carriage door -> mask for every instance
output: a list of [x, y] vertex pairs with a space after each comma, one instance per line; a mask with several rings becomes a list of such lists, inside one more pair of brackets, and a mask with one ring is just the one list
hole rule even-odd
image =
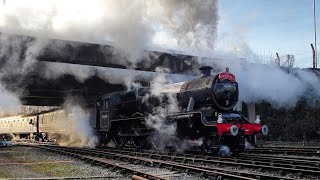
[[102, 103], [100, 107], [100, 129], [103, 131], [108, 131], [110, 127], [110, 120], [109, 116], [110, 118], [109, 108], [110, 102], [110, 98], [106, 98], [108, 99], [104, 99], [99, 103]]

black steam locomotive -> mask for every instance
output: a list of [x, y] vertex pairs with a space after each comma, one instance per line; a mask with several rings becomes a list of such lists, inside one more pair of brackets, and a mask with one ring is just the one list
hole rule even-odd
[[[151, 145], [157, 148], [163, 148], [164, 144], [168, 144], [167, 140], [170, 141], [177, 147], [183, 143], [200, 144], [203, 149], [207, 152], [212, 152], [219, 147], [224, 146], [228, 148], [233, 152], [243, 151], [244, 147], [244, 131], [241, 126], [245, 118], [235, 118], [237, 122], [233, 119], [227, 119], [237, 112], [233, 112], [233, 108], [238, 101], [239, 92], [238, 85], [233, 74], [229, 73], [229, 69], [216, 75], [211, 75], [211, 67], [205, 66], [200, 68], [201, 74], [200, 78], [190, 81], [163, 86], [160, 94], [161, 98], [152, 94], [150, 88], [144, 87], [126, 91], [120, 91], [105, 95], [97, 100], [96, 105], [96, 129], [100, 136], [100, 143], [105, 144], [111, 140], [118, 146], [123, 146], [128, 143], [140, 148]], [[177, 111], [167, 113], [156, 119], [152, 119], [152, 121], [162, 121], [159, 126], [153, 127], [149, 120], [160, 112], [155, 110], [161, 108], [166, 110], [170, 104], [170, 97], [177, 101]], [[174, 126], [170, 133], [170, 140], [166, 138], [168, 132], [164, 133], [160, 129], [170, 126]]]

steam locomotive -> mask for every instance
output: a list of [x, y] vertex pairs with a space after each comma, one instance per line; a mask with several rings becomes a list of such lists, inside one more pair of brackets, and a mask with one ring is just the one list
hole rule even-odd
[[[205, 66], [200, 68], [201, 73], [201, 77], [194, 80], [163, 86], [160, 94], [156, 97], [153, 96], [150, 88], [139, 88], [132, 90], [115, 92], [104, 96], [98, 99], [96, 105], [97, 125], [101, 143], [105, 143], [111, 140], [118, 146], [123, 146], [129, 142], [139, 148], [147, 146], [149, 141], [155, 148], [160, 149], [171, 142], [180, 150], [182, 143], [190, 143], [198, 144], [199, 140], [203, 150], [208, 153], [212, 153], [215, 149], [224, 154], [221, 150], [226, 148], [230, 151], [235, 153], [243, 151], [246, 140], [254, 145], [255, 141], [255, 135], [259, 133], [267, 134], [268, 128], [259, 123], [255, 124], [250, 124], [247, 119], [238, 112], [232, 110], [238, 101], [239, 93], [239, 88], [234, 75], [230, 73], [228, 68], [223, 72], [211, 76], [211, 67]], [[159, 118], [156, 111], [159, 107], [168, 110], [172, 98], [176, 99], [178, 110], [174, 112], [169, 112]], [[160, 128], [164, 129], [169, 126], [174, 126], [173, 131], [169, 133], [171, 138], [166, 138], [168, 132], [162, 133]], [[155, 121], [163, 122], [154, 126], [149, 121], [153, 121], [156, 115]]]
[[[110, 93], [98, 98], [94, 104], [86, 106], [87, 111], [90, 115], [90, 125], [98, 136], [101, 147], [112, 141], [117, 146], [123, 146], [130, 144], [138, 148], [153, 147], [157, 149], [162, 149], [166, 146], [174, 146], [177, 150], [181, 150], [186, 145], [199, 146], [207, 153], [212, 153], [216, 151], [221, 155], [226, 155], [228, 151], [233, 153], [237, 153], [244, 150], [246, 142], [255, 144], [255, 136], [260, 133], [264, 135], [268, 134], [268, 129], [264, 124], [262, 127], [259, 116], [253, 125], [239, 112], [232, 110], [238, 101], [239, 93], [238, 84], [234, 75], [230, 73], [228, 68], [223, 72], [211, 76], [211, 67], [205, 66], [200, 68], [201, 73], [201, 77], [190, 81], [166, 85], [162, 86], [158, 93], [154, 95], [152, 87], [140, 87], [135, 89]], [[1, 134], [18, 134], [23, 137], [30, 138], [33, 136], [37, 139], [47, 140], [53, 139], [53, 135], [62, 136], [64, 131], [68, 131], [67, 127], [53, 125], [59, 120], [69, 117], [70, 113], [63, 110], [57, 110], [33, 115], [4, 118], [0, 120], [0, 128]], [[169, 110], [174, 106], [173, 110]]]

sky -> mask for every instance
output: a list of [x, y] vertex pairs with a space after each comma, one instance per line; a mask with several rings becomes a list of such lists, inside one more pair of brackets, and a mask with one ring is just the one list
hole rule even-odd
[[[225, 49], [231, 44], [235, 44], [235, 46], [248, 46], [255, 53], [261, 56], [262, 58], [272, 56], [277, 52], [282, 56], [288, 53], [295, 55], [296, 58], [295, 65], [301, 67], [310, 67], [312, 63], [312, 53], [310, 44], [314, 42], [313, 9], [313, 0], [237, 0], [221, 0], [219, 3], [219, 19], [218, 32], [217, 49]], [[317, 33], [320, 32], [320, 1], [316, 0]], [[318, 53], [320, 48], [320, 33], [317, 38], [318, 48]]]

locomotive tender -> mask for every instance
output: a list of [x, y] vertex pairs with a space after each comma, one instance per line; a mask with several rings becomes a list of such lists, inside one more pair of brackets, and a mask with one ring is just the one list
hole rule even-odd
[[[255, 135], [261, 133], [265, 136], [268, 132], [268, 127], [262, 126], [259, 117], [255, 124], [251, 124], [241, 113], [233, 110], [234, 107], [238, 101], [239, 93], [238, 84], [234, 75], [230, 73], [228, 68], [223, 72], [211, 76], [211, 67], [205, 66], [200, 68], [201, 72], [201, 77], [190, 81], [166, 85], [162, 87], [160, 98], [151, 93], [151, 88], [147, 87], [142, 87], [126, 91], [120, 91], [107, 94], [102, 97], [97, 99], [95, 105], [85, 107], [90, 114], [90, 125], [98, 136], [100, 145], [106, 144], [111, 140], [118, 146], [123, 146], [129, 143], [139, 148], [150, 146], [160, 149], [164, 148], [165, 144], [173, 143], [177, 149], [181, 149], [182, 144], [186, 142], [195, 145], [200, 145], [205, 152], [211, 153], [215, 150], [227, 149], [235, 153], [243, 151], [245, 147], [245, 139], [249, 142], [255, 145]], [[60, 135], [67, 131], [67, 127], [62, 127], [58, 128], [54, 124], [60, 119], [66, 118], [70, 115], [63, 110], [58, 110], [32, 115], [0, 119], [0, 134], [18, 134], [22, 137], [29, 138], [35, 137], [44, 140], [54, 139], [53, 135]], [[170, 104], [170, 99], [174, 98], [177, 103], [177, 111], [170, 112], [160, 117], [161, 122], [161, 126], [157, 129], [148, 123], [149, 118], [158, 115], [156, 110], [160, 108], [166, 110]], [[174, 126], [169, 135], [157, 130], [168, 126]], [[24, 122], [18, 126], [18, 122]]]

